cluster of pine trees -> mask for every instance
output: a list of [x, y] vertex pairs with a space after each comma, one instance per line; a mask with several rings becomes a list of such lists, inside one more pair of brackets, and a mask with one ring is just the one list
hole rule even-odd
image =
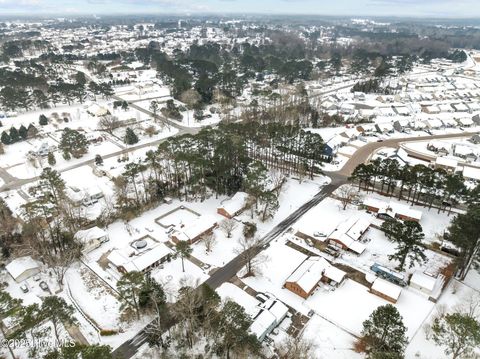
[[38, 132], [37, 128], [33, 124], [29, 124], [28, 128], [23, 125], [22, 124], [18, 130], [14, 127], [11, 127], [9, 131], [3, 131], [0, 138], [1, 142], [5, 145], [7, 145], [22, 141], [35, 136]]
[[231, 195], [239, 190], [245, 190], [267, 207], [276, 208], [276, 196], [269, 196], [277, 186], [273, 183], [269, 183], [267, 168], [273, 168], [285, 175], [294, 174], [313, 177], [314, 173], [318, 173], [323, 159], [323, 141], [319, 135], [304, 131], [299, 126], [286, 126], [274, 123], [263, 125], [254, 122], [222, 124], [214, 128], [209, 127], [202, 129], [197, 135], [186, 135], [170, 138], [160, 144], [156, 151], [150, 151], [144, 162], [134, 162], [126, 165], [124, 175], [116, 179], [117, 193], [121, 205], [125, 207], [135, 206], [139, 208], [142, 204], [156, 202], [167, 194], [190, 200], [197, 198], [204, 199], [210, 193]]
[[392, 196], [397, 195], [399, 199], [403, 198], [412, 203], [422, 203], [427, 205], [431, 208], [435, 204], [441, 207], [450, 207], [456, 203], [461, 199], [477, 197], [480, 190], [480, 186], [472, 190], [468, 191], [464, 183], [464, 179], [462, 175], [457, 173], [449, 173], [441, 168], [433, 169], [424, 165], [419, 164], [414, 166], [406, 165], [402, 166], [396, 159], [387, 158], [382, 160], [378, 159], [374, 160], [367, 164], [361, 164], [356, 168], [352, 174], [351, 179], [358, 182], [359, 187], [367, 190], [376, 189], [385, 194]]

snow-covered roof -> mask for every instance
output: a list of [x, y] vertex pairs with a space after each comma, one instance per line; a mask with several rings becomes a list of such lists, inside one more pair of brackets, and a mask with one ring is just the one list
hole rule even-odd
[[132, 256], [131, 256], [124, 250], [115, 249], [108, 255], [108, 259], [111, 263], [117, 267], [123, 267], [127, 272], [138, 271], [142, 271], [150, 266], [155, 263], [166, 257], [167, 255], [171, 254], [171, 250], [165, 245], [161, 243], [150, 249]]
[[99, 239], [107, 236], [108, 234], [104, 230], [100, 228], [95, 226], [95, 227], [89, 229], [83, 230], [77, 232], [74, 237], [83, 243], [88, 243], [93, 240]]
[[276, 317], [272, 313], [267, 310], [262, 310], [260, 314], [256, 317], [250, 327], [250, 331], [259, 339], [264, 337], [268, 332], [276, 323]]
[[474, 124], [473, 120], [470, 118], [461, 118], [458, 120], [460, 124], [466, 126], [470, 126]]
[[324, 270], [330, 265], [324, 258], [318, 257], [312, 257], [307, 259], [288, 277], [286, 281], [289, 282], [295, 283], [307, 293], [308, 293], [315, 287], [322, 277]]
[[289, 310], [287, 306], [279, 300], [275, 300], [273, 304], [267, 309], [275, 316], [277, 323], [281, 321], [287, 314]]
[[455, 145], [454, 150], [454, 154], [457, 155], [463, 155], [465, 156], [476, 153], [475, 152], [475, 150], [469, 146], [461, 145]]
[[398, 203], [392, 201], [388, 202], [388, 203], [378, 199], [370, 197], [367, 197], [363, 202], [364, 206], [370, 207], [377, 208], [379, 213], [384, 213], [389, 215], [394, 218], [397, 214], [418, 220], [418, 221], [422, 218], [422, 213], [421, 211], [410, 208], [410, 206], [404, 204]]
[[244, 192], [237, 192], [233, 197], [228, 200], [224, 202], [220, 208], [223, 208], [228, 214], [232, 216], [236, 214], [245, 207], [246, 202], [248, 198], [248, 194]]
[[366, 246], [358, 241], [362, 235], [369, 227], [370, 223], [367, 219], [351, 217], [346, 220], [338, 224], [336, 228], [333, 231], [327, 238], [338, 241], [342, 243], [351, 250], [359, 254], [361, 254], [365, 250]]
[[465, 166], [463, 170], [463, 177], [468, 179], [479, 180], [480, 180], [480, 168], [474, 167]]
[[414, 284], [429, 291], [433, 291], [435, 287], [436, 283], [436, 278], [434, 278], [419, 271], [415, 271], [411, 277], [410, 280], [410, 284]]
[[174, 232], [178, 240], [187, 241], [192, 240], [196, 238], [200, 235], [204, 233], [216, 225], [217, 221], [215, 217], [211, 215], [202, 215], [193, 220], [190, 224]]
[[345, 272], [331, 265], [327, 267], [324, 272], [324, 276], [338, 283], [342, 282], [346, 274]]
[[377, 278], [372, 285], [371, 289], [383, 294], [392, 299], [397, 300], [401, 294], [402, 288], [387, 281], [383, 279], [379, 278]]
[[20, 276], [26, 271], [34, 269], [40, 269], [39, 263], [29, 256], [23, 256], [25, 257], [20, 257], [13, 260], [5, 267], [8, 273], [15, 279], [16, 279]]
[[435, 163], [437, 165], [439, 165], [447, 167], [456, 168], [458, 164], [458, 161], [454, 159], [446, 157], [447, 156], [441, 156], [436, 158]]

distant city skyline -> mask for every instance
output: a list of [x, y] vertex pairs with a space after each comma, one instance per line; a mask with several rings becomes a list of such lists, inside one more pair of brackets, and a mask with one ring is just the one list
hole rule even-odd
[[296, 14], [342, 16], [375, 16], [465, 18], [480, 18], [480, 0], [339, 0], [335, 1], [315, 0], [119, 0], [0, 0], [0, 15], [42, 15], [46, 14], [71, 15], [84, 14], [88, 15], [143, 14], [185, 14], [207, 13], [226, 14], [232, 13], [245, 14], [251, 13], [264, 14]]

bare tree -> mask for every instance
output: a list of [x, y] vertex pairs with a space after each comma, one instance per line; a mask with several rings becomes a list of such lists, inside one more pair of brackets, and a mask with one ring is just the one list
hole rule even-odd
[[339, 188], [335, 193], [340, 201], [342, 205], [342, 210], [346, 210], [347, 206], [353, 201], [357, 200], [359, 197], [358, 190], [352, 186], [350, 185], [344, 185]]
[[237, 227], [238, 223], [233, 219], [224, 219], [220, 224], [220, 228], [224, 231], [227, 236], [227, 238], [231, 238], [233, 230]]
[[203, 241], [207, 252], [211, 252], [216, 242], [216, 237], [214, 233], [212, 232], [213, 233], [208, 233], [204, 235], [203, 235], [202, 239]]
[[[188, 107], [190, 110], [194, 108], [196, 104], [200, 101], [201, 97], [199, 93], [194, 89], [190, 89], [182, 93], [181, 97], [181, 101], [185, 103]], [[187, 112], [187, 119], [189, 122], [189, 112]]]
[[286, 176], [279, 170], [274, 170], [270, 172], [270, 176], [272, 181], [273, 187], [277, 193], [278, 196], [282, 186], [286, 179]]
[[315, 346], [313, 342], [304, 338], [300, 336], [295, 337], [289, 336], [284, 340], [280, 343], [276, 345], [275, 350], [277, 353], [279, 359], [314, 359], [317, 357], [315, 353]]
[[105, 115], [100, 119], [98, 123], [98, 127], [99, 129], [107, 132], [110, 134], [112, 134], [114, 130], [120, 127], [120, 122], [118, 118], [118, 117], [110, 115]]
[[267, 261], [268, 257], [264, 255], [260, 254], [260, 249], [262, 245], [261, 239], [257, 237], [250, 238], [246, 238], [242, 236], [239, 241], [239, 246], [235, 249], [235, 253], [241, 256], [242, 260], [245, 264], [245, 273], [244, 277], [253, 276], [259, 272], [259, 268], [261, 264]]
[[147, 126], [149, 127], [145, 128], [145, 134], [146, 134], [150, 137], [151, 137], [156, 134], [158, 133], [158, 132], [154, 126]]

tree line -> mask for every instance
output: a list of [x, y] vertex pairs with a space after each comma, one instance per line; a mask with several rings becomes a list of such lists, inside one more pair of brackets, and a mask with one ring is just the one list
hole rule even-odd
[[[284, 175], [293, 174], [312, 177], [320, 171], [320, 166], [323, 160], [323, 141], [319, 135], [303, 131], [299, 126], [286, 126], [274, 123], [260, 125], [254, 122], [248, 123], [222, 123], [216, 128], [205, 127], [197, 135], [186, 135], [170, 138], [160, 144], [157, 150], [148, 152], [144, 161], [128, 163], [122, 176], [115, 178], [116, 191], [119, 204], [127, 211], [141, 207], [147, 203], [155, 203], [166, 195], [172, 195], [186, 200], [199, 199], [203, 200], [212, 192], [218, 195], [230, 195], [240, 190], [248, 191], [255, 199], [256, 209], [261, 208], [262, 218], [266, 219], [272, 214], [278, 205], [276, 190], [280, 185]], [[273, 169], [281, 175], [273, 179], [268, 174], [268, 168]]]
[[430, 209], [434, 204], [445, 211], [448, 207], [450, 208], [461, 200], [469, 198], [473, 199], [477, 198], [480, 188], [480, 186], [468, 191], [465, 185], [463, 176], [458, 173], [450, 173], [443, 169], [439, 168], [433, 169], [427, 166], [420, 164], [412, 166], [407, 164], [403, 165], [396, 159], [388, 158], [386, 159], [376, 159], [367, 164], [361, 164], [355, 168], [351, 176], [351, 180], [356, 181], [359, 187], [367, 191], [372, 190], [378, 190], [382, 193], [388, 196], [392, 196], [396, 195], [399, 199], [405, 199], [413, 204], [419, 203], [428, 206]]

